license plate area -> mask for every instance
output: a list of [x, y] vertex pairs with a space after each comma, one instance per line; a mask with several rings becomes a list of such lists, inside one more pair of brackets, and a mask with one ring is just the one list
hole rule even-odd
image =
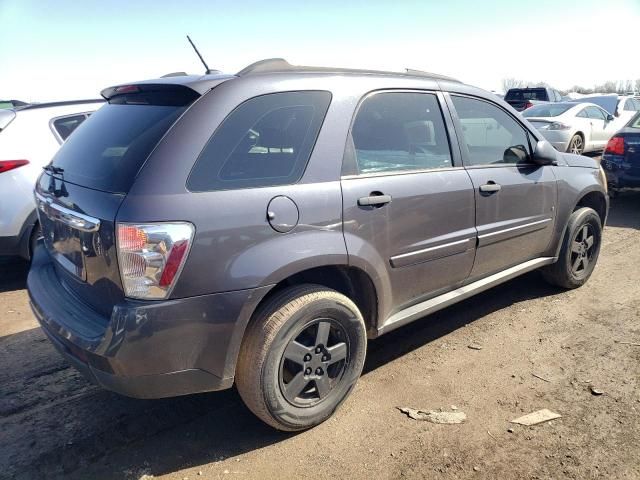
[[54, 259], [66, 270], [82, 280], [86, 282], [86, 271], [84, 257], [82, 250], [82, 245], [81, 232], [65, 224], [55, 221], [50, 221], [50, 226], [49, 233], [44, 239], [47, 246]]

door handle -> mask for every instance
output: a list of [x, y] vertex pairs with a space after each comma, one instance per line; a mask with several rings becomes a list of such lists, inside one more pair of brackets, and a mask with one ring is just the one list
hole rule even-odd
[[497, 192], [501, 190], [501, 185], [495, 183], [495, 182], [491, 181], [486, 184], [480, 186], [479, 189], [481, 192], [488, 193], [493, 193]]
[[359, 198], [357, 202], [359, 206], [382, 206], [391, 202], [393, 198], [389, 195], [385, 195], [377, 192], [371, 192], [373, 193], [369, 196]]

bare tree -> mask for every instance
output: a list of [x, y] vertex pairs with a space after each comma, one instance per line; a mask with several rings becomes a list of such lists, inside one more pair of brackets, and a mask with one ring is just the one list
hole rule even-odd
[[640, 92], [640, 79], [636, 79], [635, 84], [635, 90], [636, 92]]
[[503, 78], [502, 81], [502, 87], [504, 92], [506, 93], [509, 89], [514, 88], [522, 88], [526, 86], [526, 82], [513, 78]]

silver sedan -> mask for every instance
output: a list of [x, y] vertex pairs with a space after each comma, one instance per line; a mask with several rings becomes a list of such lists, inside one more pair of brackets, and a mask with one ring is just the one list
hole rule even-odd
[[523, 116], [559, 151], [581, 154], [586, 152], [603, 150], [609, 140], [620, 127], [619, 122], [616, 118], [597, 105], [590, 103], [553, 103], [536, 105], [522, 112]]

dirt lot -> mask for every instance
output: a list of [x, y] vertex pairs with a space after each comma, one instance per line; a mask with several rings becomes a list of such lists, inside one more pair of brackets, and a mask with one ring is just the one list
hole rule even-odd
[[[640, 330], [640, 195], [628, 194], [614, 200], [598, 268], [587, 286], [567, 293], [547, 286], [534, 272], [370, 343], [365, 372], [353, 395], [332, 419], [311, 431], [295, 435], [277, 433], [253, 418], [234, 391], [155, 401], [133, 400], [97, 389], [68, 367], [46, 340], [30, 314], [25, 287], [26, 265], [4, 261], [0, 270], [0, 478], [165, 478], [169, 479], [260, 478], [468, 478], [538, 479], [557, 478], [640, 478], [640, 375], [640, 345]], [[439, 425], [411, 420], [395, 408], [401, 405], [430, 410], [453, 405], [468, 415], [466, 424]], [[546, 407], [561, 414], [563, 418], [530, 428], [509, 424], [509, 419]], [[605, 392], [600, 397], [590, 393], [591, 385]], [[468, 348], [473, 343], [482, 346], [481, 351]]]

